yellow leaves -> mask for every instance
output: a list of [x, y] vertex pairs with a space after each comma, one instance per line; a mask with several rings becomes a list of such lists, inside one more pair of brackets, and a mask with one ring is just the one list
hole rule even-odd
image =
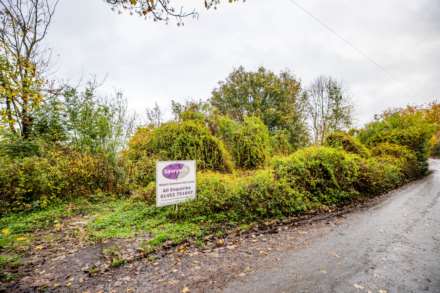
[[61, 231], [63, 227], [63, 224], [61, 223], [57, 223], [54, 225], [54, 229], [57, 231]]
[[3, 228], [1, 231], [1, 232], [4, 237], [8, 237], [10, 235], [10, 231], [9, 228]]
[[46, 247], [43, 245], [37, 245], [36, 247], [35, 245], [35, 250], [40, 251], [44, 249]]
[[21, 241], [19, 242], [26, 241], [28, 240], [28, 238], [24, 236], [19, 236], [21, 237], [17, 237], [16, 240], [17, 241]]

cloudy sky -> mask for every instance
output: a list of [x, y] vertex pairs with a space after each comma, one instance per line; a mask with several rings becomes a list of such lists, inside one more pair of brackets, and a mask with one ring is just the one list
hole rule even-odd
[[[440, 97], [440, 1], [436, 0], [334, 0], [330, 1], [314, 0], [249, 0], [244, 3], [221, 5], [218, 10], [200, 11], [199, 20], [187, 19], [184, 27], [146, 21], [138, 17], [112, 12], [102, 0], [61, 0], [46, 44], [54, 50], [53, 60], [57, 78], [77, 82], [95, 75], [100, 79], [106, 79], [103, 90], [109, 93], [121, 89], [129, 101], [129, 107], [141, 113], [156, 102], [164, 109], [169, 108], [170, 100], [207, 99], [212, 89], [231, 72], [234, 67], [242, 65], [251, 71], [262, 65], [276, 72], [287, 69], [296, 75], [306, 87], [318, 75], [330, 75], [343, 82], [355, 106], [355, 112], [358, 125], [371, 120], [374, 114], [391, 107], [425, 103]], [[296, 2], [367, 56], [363, 55], [329, 31], [312, 17], [290, 2]], [[187, 7], [200, 7], [201, 0], [185, 0]]]

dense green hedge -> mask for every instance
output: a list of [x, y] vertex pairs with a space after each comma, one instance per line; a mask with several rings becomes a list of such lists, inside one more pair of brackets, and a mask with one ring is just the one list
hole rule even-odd
[[385, 157], [389, 156], [394, 157], [397, 161], [393, 162], [401, 169], [404, 175], [407, 179], [411, 179], [416, 178], [421, 175], [419, 170], [417, 158], [415, 152], [404, 146], [396, 144], [388, 143], [382, 143], [373, 147], [371, 151], [373, 155], [377, 157]]
[[112, 164], [105, 156], [99, 155], [83, 154], [65, 149], [51, 149], [44, 151], [42, 155], [37, 155], [25, 157], [12, 157], [5, 155], [0, 156], [0, 214], [10, 211], [23, 210], [46, 206], [54, 201], [69, 199], [80, 196], [90, 196], [100, 192], [123, 192], [120, 182], [124, 175], [119, 166]]
[[233, 154], [236, 165], [243, 168], [249, 169], [253, 169], [264, 166], [270, 155], [270, 139], [269, 132], [265, 124], [257, 117], [246, 117], [244, 121], [234, 134], [233, 139]]
[[189, 121], [179, 123], [173, 122], [165, 124], [153, 130], [147, 145], [146, 155], [150, 156], [154, 156], [162, 160], [196, 160], [198, 169], [203, 170], [209, 169], [218, 171], [229, 172], [233, 170], [233, 166], [229, 154], [226, 150], [222, 142], [211, 134], [207, 128], [203, 124]]
[[430, 156], [436, 158], [440, 158], [440, 132], [437, 132], [436, 135], [434, 135], [430, 141]]
[[382, 157], [375, 157], [359, 160], [359, 175], [355, 183], [354, 188], [363, 195], [371, 197], [379, 194], [384, 193], [405, 183], [406, 179], [404, 175], [398, 159], [390, 156], [386, 156]]
[[203, 123], [190, 120], [179, 123], [175, 122], [166, 123], [156, 129], [142, 128], [138, 129], [129, 142], [128, 149], [124, 152], [124, 156], [127, 160], [126, 167], [133, 188], [144, 188], [151, 182], [155, 180], [155, 166], [157, 160], [196, 160], [198, 170], [213, 170], [223, 172], [230, 172], [234, 169], [230, 154], [226, 149], [222, 141], [212, 135]]
[[274, 161], [274, 172], [276, 179], [284, 181], [292, 187], [297, 189], [301, 192], [310, 196], [313, 200], [325, 203], [336, 203], [346, 199], [357, 195], [358, 191], [354, 189], [354, 185], [359, 176], [359, 165], [360, 157], [346, 152], [342, 150], [328, 147], [308, 147], [300, 150], [286, 158], [279, 158]]
[[346, 133], [337, 131], [333, 133], [326, 137], [325, 141], [325, 145], [336, 148], [341, 148], [346, 151], [350, 153], [358, 154], [362, 157], [368, 158], [370, 156], [370, 152], [366, 146], [364, 145], [354, 137]]
[[279, 157], [273, 160], [272, 168], [245, 174], [238, 174], [232, 175], [209, 172], [198, 174], [198, 199], [184, 204], [176, 215], [181, 218], [196, 219], [206, 219], [220, 221], [249, 221], [259, 219], [292, 215], [325, 205], [337, 205], [351, 200], [356, 197], [363, 196], [373, 196], [386, 192], [403, 184], [409, 180], [418, 167], [414, 164], [415, 156], [413, 152], [402, 146], [385, 144], [376, 147], [373, 151], [373, 156], [366, 158], [347, 152], [340, 148], [322, 147], [311, 147], [302, 149], [287, 157]]
[[271, 170], [260, 170], [247, 176], [229, 175], [214, 173], [202, 173], [198, 175], [198, 199], [183, 205], [179, 208], [178, 217], [196, 220], [201, 218], [228, 222], [235, 221], [239, 222], [244, 221], [249, 221], [266, 218], [286, 216], [305, 211], [311, 208], [311, 204], [305, 196], [297, 190], [290, 187], [282, 182], [276, 181]]
[[[399, 115], [390, 116], [370, 124], [354, 138], [345, 133], [337, 132], [327, 136], [326, 146], [303, 148], [288, 156], [273, 158], [269, 165], [268, 160], [277, 140], [282, 141], [283, 134], [278, 138], [270, 137], [267, 128], [258, 118], [248, 117], [241, 123], [221, 116], [213, 123], [192, 120], [166, 123], [156, 128], [140, 128], [131, 139], [127, 148], [117, 162], [101, 154], [81, 153], [57, 146], [45, 149], [33, 144], [10, 144], [5, 148], [0, 148], [0, 213], [12, 210], [28, 209], [36, 206], [43, 207], [54, 200], [80, 196], [88, 196], [101, 191], [121, 193], [129, 189], [133, 196], [153, 204], [155, 197], [155, 165], [157, 160], [181, 160], [196, 159], [198, 170], [198, 199], [183, 205], [175, 217], [206, 217], [242, 221], [290, 215], [308, 210], [321, 205], [337, 205], [358, 196], [373, 196], [387, 191], [425, 174], [433, 128], [416, 115]], [[281, 147], [276, 153], [289, 153]], [[234, 162], [238, 169], [233, 173]], [[259, 171], [254, 170], [265, 167]]]
[[214, 134], [225, 143], [230, 153], [232, 154], [235, 165], [240, 168], [247, 169], [254, 169], [264, 166], [270, 157], [271, 145], [270, 134], [265, 124], [258, 117], [246, 117], [243, 122], [236, 122], [226, 116], [220, 116], [215, 118], [214, 126]]
[[428, 170], [429, 142], [435, 129], [435, 127], [424, 119], [421, 113], [411, 114], [404, 114], [398, 113], [387, 116], [382, 120], [371, 123], [359, 132], [359, 139], [370, 148], [382, 143], [391, 143], [404, 146], [408, 148], [414, 152], [416, 156], [418, 164], [418, 168], [417, 173], [425, 175]]

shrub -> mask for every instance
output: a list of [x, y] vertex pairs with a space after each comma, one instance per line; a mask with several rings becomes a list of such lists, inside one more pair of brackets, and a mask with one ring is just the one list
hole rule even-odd
[[273, 161], [275, 176], [277, 180], [283, 180], [288, 183], [290, 187], [297, 189], [302, 193], [308, 194], [313, 201], [325, 203], [337, 203], [358, 194], [353, 185], [357, 180], [359, 176], [359, 163], [360, 157], [356, 155], [348, 153], [342, 150], [328, 147], [309, 147], [298, 151], [286, 158], [280, 158]]
[[440, 132], [435, 135], [434, 135], [430, 141], [430, 156], [436, 158], [440, 158]]
[[268, 129], [258, 117], [246, 117], [240, 128], [234, 133], [233, 144], [233, 155], [237, 166], [248, 169], [252, 169], [264, 166], [270, 154], [270, 139]]
[[150, 142], [148, 144], [148, 149], [147, 153], [151, 156], [155, 155], [162, 160], [197, 160], [197, 165], [198, 169], [203, 170], [207, 169], [219, 171], [230, 172], [233, 168], [229, 153], [226, 150], [222, 142], [210, 134], [207, 128], [200, 124], [190, 121], [179, 123], [167, 123], [153, 131]]
[[279, 182], [275, 181], [271, 170], [260, 170], [251, 175], [239, 177], [236, 175], [228, 175], [216, 173], [203, 173], [198, 175], [198, 196], [197, 200], [186, 203], [179, 210], [179, 217], [186, 218], [196, 219], [200, 217], [216, 221], [249, 221], [273, 217], [278, 217], [291, 215], [309, 209], [309, 200], [296, 190], [291, 188], [283, 182]]
[[435, 158], [440, 158], [440, 142], [439, 142], [435, 144], [431, 147], [431, 156]]
[[271, 145], [272, 151], [274, 154], [281, 155], [287, 155], [293, 152], [294, 148], [292, 146], [289, 141], [289, 134], [287, 131], [283, 130], [278, 130], [280, 131], [276, 131], [272, 136], [271, 134]]
[[372, 196], [386, 192], [400, 185], [404, 182], [404, 176], [402, 172], [399, 159], [391, 156], [379, 156], [381, 157], [376, 157], [360, 160], [360, 168], [359, 177], [356, 183], [356, 189], [360, 191], [363, 195]]
[[386, 117], [382, 120], [368, 124], [359, 134], [359, 139], [365, 144], [371, 147], [386, 142], [405, 146], [414, 151], [418, 162], [417, 171], [418, 174], [422, 175], [426, 173], [428, 169], [428, 164], [427, 160], [429, 156], [429, 141], [435, 129], [433, 125], [427, 122], [420, 113], [410, 114], [395, 113]]
[[240, 123], [237, 122], [226, 116], [218, 115], [212, 118], [211, 124], [211, 128], [215, 136], [222, 140], [228, 149], [231, 154], [233, 154], [234, 144], [234, 140], [236, 133], [240, 127]]
[[127, 159], [124, 155], [125, 161], [125, 169], [127, 176], [127, 185], [132, 189], [136, 189], [140, 187], [145, 187], [151, 182], [155, 180], [156, 165], [156, 161], [157, 161], [156, 157], [152, 156], [144, 155], [146, 156], [139, 156], [139, 159], [133, 160]]
[[253, 169], [264, 166], [270, 155], [271, 143], [268, 129], [260, 119], [256, 117], [245, 117], [244, 122], [240, 123], [233, 120], [226, 116], [220, 116], [215, 118], [212, 129], [216, 136], [223, 141], [232, 155], [236, 166], [246, 169]]
[[398, 160], [393, 162], [394, 163], [401, 168], [404, 175], [406, 179], [410, 179], [415, 178], [419, 175], [418, 172], [418, 164], [416, 154], [411, 150], [407, 147], [395, 144], [387, 143], [381, 143], [371, 149], [373, 156], [381, 157], [391, 156]]
[[84, 154], [64, 149], [52, 149], [44, 151], [41, 156], [33, 156], [18, 158], [13, 158], [6, 156], [0, 156], [0, 163], [2, 167], [0, 171], [0, 214], [13, 210], [22, 210], [47, 206], [53, 201], [81, 196], [89, 196], [99, 192], [122, 192], [119, 181], [123, 175], [105, 156]]
[[1, 133], [0, 136], [0, 156], [7, 156], [13, 158], [22, 158], [28, 156], [35, 156], [40, 155], [41, 152], [40, 147], [35, 141], [25, 140], [11, 136], [2, 139]]
[[214, 170], [224, 172], [229, 172], [233, 170], [233, 166], [229, 154], [220, 140], [210, 134], [207, 128], [200, 123], [192, 121], [179, 122], [181, 123], [172, 122], [164, 124], [156, 129], [140, 128], [130, 140], [128, 149], [125, 151], [125, 156], [128, 160], [129, 173], [134, 183], [144, 186], [155, 179], [155, 166], [156, 160], [197, 160], [197, 168], [200, 170]]
[[147, 127], [143, 127], [137, 129], [137, 130], [128, 142], [128, 148], [122, 154], [130, 160], [135, 161], [145, 157], [149, 150], [149, 145], [151, 138], [152, 133], [152, 129]]
[[341, 148], [346, 151], [350, 153], [358, 154], [362, 157], [368, 158], [371, 154], [367, 147], [365, 146], [357, 139], [346, 133], [342, 132], [335, 132], [326, 137], [325, 141], [325, 145], [336, 148]]
[[131, 198], [138, 200], [140, 200], [147, 203], [148, 204], [154, 204], [156, 200], [156, 184], [155, 182], [151, 182], [145, 187], [141, 186], [134, 190], [133, 197]]

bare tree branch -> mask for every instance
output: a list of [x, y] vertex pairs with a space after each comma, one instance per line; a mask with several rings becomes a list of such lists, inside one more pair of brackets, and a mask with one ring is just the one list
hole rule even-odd
[[[120, 11], [124, 10], [128, 10], [131, 14], [135, 14], [149, 18], [155, 21], [163, 21], [168, 23], [171, 19], [175, 19], [178, 25], [182, 25], [185, 18], [190, 17], [198, 17], [196, 10], [185, 10], [182, 6], [178, 7], [175, 0], [103, 0], [112, 6], [112, 9]], [[216, 8], [220, 1], [221, 0], [200, 0], [206, 9]], [[239, 0], [231, 0], [227, 2], [235, 2]]]

